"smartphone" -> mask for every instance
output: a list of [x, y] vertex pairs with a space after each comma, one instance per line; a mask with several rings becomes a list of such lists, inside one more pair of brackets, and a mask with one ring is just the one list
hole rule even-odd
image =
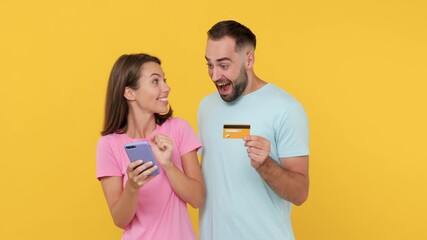
[[154, 176], [160, 174], [160, 167], [156, 159], [155, 158], [150, 146], [148, 142], [146, 141], [140, 141], [142, 142], [138, 142], [130, 143], [125, 145], [125, 150], [131, 162], [133, 162], [137, 160], [143, 160], [144, 163], [149, 161], [153, 162], [153, 166], [157, 166], [157, 169], [153, 172], [148, 175], [150, 176]]

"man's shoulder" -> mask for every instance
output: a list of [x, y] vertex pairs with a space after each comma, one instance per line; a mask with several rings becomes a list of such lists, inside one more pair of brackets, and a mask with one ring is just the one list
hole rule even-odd
[[214, 91], [216, 92], [213, 92], [203, 98], [200, 103], [199, 106], [209, 104], [207, 105], [215, 103], [220, 100], [221, 100], [219, 96], [218, 92]]
[[285, 90], [271, 83], [270, 83], [265, 86], [265, 93], [262, 95], [266, 98], [264, 99], [267, 100], [269, 99], [273, 101], [279, 102], [283, 102], [287, 103], [292, 104], [298, 103], [298, 101], [295, 97]]

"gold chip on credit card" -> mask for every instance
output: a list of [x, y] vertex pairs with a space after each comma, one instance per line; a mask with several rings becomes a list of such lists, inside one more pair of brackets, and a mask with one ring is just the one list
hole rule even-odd
[[240, 139], [246, 136], [250, 135], [250, 125], [246, 124], [224, 124], [223, 131], [223, 138], [234, 139], [238, 138]]

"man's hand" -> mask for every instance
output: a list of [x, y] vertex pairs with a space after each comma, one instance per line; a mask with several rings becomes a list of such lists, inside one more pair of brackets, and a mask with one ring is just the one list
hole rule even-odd
[[247, 147], [248, 156], [251, 160], [251, 164], [255, 169], [259, 169], [260, 166], [263, 165], [268, 158], [271, 150], [270, 145], [270, 141], [260, 136], [252, 135], [250, 135], [243, 138], [245, 142], [245, 146]]

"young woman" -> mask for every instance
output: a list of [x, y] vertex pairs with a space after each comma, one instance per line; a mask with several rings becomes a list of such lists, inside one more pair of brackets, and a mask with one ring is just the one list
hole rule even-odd
[[[205, 189], [197, 156], [197, 150], [202, 146], [188, 122], [178, 118], [172, 118], [172, 111], [168, 103], [168, 96], [170, 89], [166, 83], [165, 75], [162, 69], [160, 59], [146, 54], [122, 55], [114, 65], [109, 78], [106, 100], [104, 129], [97, 145], [97, 178], [101, 181], [102, 188], [114, 222], [119, 227], [125, 230], [122, 239], [148, 239], [152, 240], [171, 239], [183, 240], [196, 239], [186, 207], [186, 202], [197, 209], [205, 200]], [[127, 144], [147, 140], [161, 169], [160, 174], [155, 176], [148, 176], [158, 168], [151, 162], [143, 159], [131, 163], [123, 147]]]

